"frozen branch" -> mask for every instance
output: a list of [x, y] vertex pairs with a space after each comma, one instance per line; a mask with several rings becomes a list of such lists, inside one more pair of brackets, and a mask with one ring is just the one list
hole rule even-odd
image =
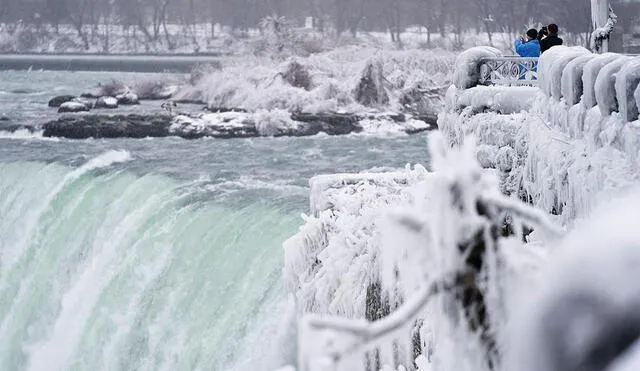
[[304, 320], [307, 326], [315, 331], [330, 330], [353, 335], [359, 340], [349, 348], [334, 355], [334, 359], [338, 359], [372, 343], [376, 340], [384, 337], [398, 330], [417, 317], [420, 312], [434, 296], [451, 291], [470, 279], [472, 272], [458, 272], [453, 274], [446, 275], [441, 279], [432, 283], [419, 291], [401, 307], [387, 317], [378, 321], [370, 322], [363, 320], [356, 321], [338, 317], [322, 317], [318, 315], [308, 315]]
[[553, 237], [558, 238], [562, 237], [565, 234], [563, 230], [550, 223], [545, 214], [541, 211], [504, 197], [503, 196], [489, 195], [481, 195], [480, 198], [485, 202], [496, 206], [504, 211], [507, 211], [529, 222], [534, 225], [542, 228]]

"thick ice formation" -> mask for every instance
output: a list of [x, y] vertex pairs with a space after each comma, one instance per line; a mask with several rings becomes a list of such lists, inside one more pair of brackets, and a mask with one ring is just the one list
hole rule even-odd
[[553, 76], [551, 73], [553, 63], [560, 57], [566, 54], [569, 48], [561, 46], [556, 46], [543, 53], [539, 59], [538, 67], [539, 75], [539, 87], [546, 95], [550, 96], [553, 82]]
[[408, 168], [402, 172], [387, 174], [364, 174], [319, 176], [311, 180], [311, 210], [315, 216], [305, 216], [305, 224], [299, 232], [285, 243], [285, 278], [289, 290], [295, 294], [299, 309], [308, 312], [337, 315], [349, 318], [364, 318], [367, 286], [381, 276], [377, 258], [380, 252], [380, 241], [376, 226], [392, 208], [409, 200], [411, 186], [427, 181], [429, 175], [423, 167], [418, 166], [413, 169]]
[[531, 107], [538, 88], [525, 86], [517, 87], [485, 86], [478, 86], [464, 90], [456, 100], [457, 108], [472, 107], [473, 111], [481, 112], [487, 110], [504, 114], [508, 114], [520, 112]]
[[585, 65], [595, 57], [595, 54], [587, 54], [575, 58], [568, 63], [565, 68], [562, 75], [561, 90], [562, 95], [569, 106], [574, 105], [580, 102], [583, 92], [583, 84], [582, 79]]
[[506, 369], [559, 371], [575, 369], [590, 371], [610, 369], [613, 363], [632, 348], [632, 344], [640, 335], [640, 318], [637, 309], [640, 304], [640, 288], [635, 284], [640, 278], [640, 229], [636, 228], [639, 216], [640, 195], [637, 189], [633, 194], [619, 197], [595, 211], [592, 218], [576, 227], [562, 243], [556, 247], [537, 289], [521, 296], [521, 304], [514, 315], [512, 336], [513, 352], [509, 353]]
[[[533, 103], [521, 115], [504, 115], [491, 101], [485, 87], [460, 90], [453, 87], [448, 91], [445, 103], [445, 112], [440, 116], [439, 127], [452, 144], [460, 144], [465, 136], [472, 135], [479, 143], [477, 156], [483, 166], [499, 169], [502, 173], [503, 191], [529, 198], [544, 210], [560, 214], [565, 223], [590, 214], [594, 205], [638, 181], [637, 160], [640, 130], [633, 124], [624, 124], [636, 116], [625, 116], [624, 104], [628, 105], [627, 113], [634, 113], [635, 98], [631, 91], [637, 88], [637, 65], [626, 65], [630, 58], [614, 54], [599, 55], [587, 54], [584, 48], [557, 47], [540, 58], [540, 91], [534, 96]], [[495, 139], [507, 133], [511, 140], [499, 142]], [[624, 101], [618, 114], [618, 101], [624, 97]], [[505, 94], [517, 91], [512, 88], [505, 88]], [[595, 105], [597, 92], [599, 106], [589, 109]], [[584, 92], [580, 101], [581, 87]]]
[[601, 69], [609, 63], [619, 58], [619, 55], [612, 53], [604, 53], [606, 54], [599, 55], [595, 57], [585, 65], [583, 75], [583, 86], [584, 92], [582, 101], [586, 108], [589, 109], [597, 104], [596, 99], [596, 86], [595, 81]]
[[550, 93], [555, 99], [560, 100], [562, 93], [561, 89], [562, 85], [562, 79], [565, 68], [571, 61], [579, 57], [592, 54], [588, 50], [581, 47], [575, 47], [569, 48], [563, 52], [561, 57], [555, 59], [550, 65], [549, 71], [541, 72], [546, 75], [545, 79], [550, 85]]
[[477, 85], [480, 78], [480, 67], [479, 62], [485, 58], [492, 58], [501, 57], [502, 53], [497, 49], [490, 47], [483, 46], [471, 48], [459, 54], [455, 62], [456, 69], [455, 69], [453, 77], [453, 84], [460, 89], [466, 89]]
[[[596, 56], [584, 54], [584, 49], [554, 48], [541, 59], [543, 84], [539, 90], [479, 87], [462, 90], [453, 85], [447, 92], [444, 111], [437, 122], [452, 151], [436, 140], [440, 133], [434, 133], [430, 145], [435, 172], [431, 174], [420, 168], [392, 174], [339, 175], [315, 178], [313, 182], [312, 216], [286, 247], [289, 288], [296, 294], [302, 309], [321, 314], [337, 314], [351, 318], [363, 318], [370, 285], [380, 280], [392, 303], [397, 304], [396, 294], [406, 298], [400, 308], [374, 324], [320, 316], [302, 322], [301, 333], [312, 338], [301, 349], [303, 371], [311, 359], [319, 358], [338, 371], [361, 368], [366, 352], [380, 346], [382, 364], [394, 358], [386, 355], [390, 343], [411, 335], [412, 321], [420, 317], [421, 351], [420, 368], [488, 371], [485, 335], [472, 334], [462, 323], [466, 315], [446, 294], [426, 301], [428, 283], [463, 265], [457, 248], [478, 219], [467, 219], [464, 210], [479, 210], [476, 196], [506, 205], [516, 215], [527, 214], [516, 201], [504, 198], [497, 191], [525, 200], [558, 217], [547, 217], [568, 228], [579, 226], [565, 242], [556, 244], [540, 231], [556, 229], [547, 222], [526, 239], [531, 243], [524, 249], [521, 236], [485, 246], [486, 308], [495, 341], [505, 359], [505, 369], [550, 370], [583, 369], [597, 371], [625, 362], [621, 355], [640, 334], [640, 317], [633, 311], [638, 305], [638, 289], [632, 284], [640, 263], [637, 246], [640, 236], [633, 226], [640, 201], [640, 192], [618, 203], [610, 202], [625, 191], [636, 190], [640, 181], [640, 125], [614, 109], [603, 114], [601, 107], [638, 97], [636, 69], [614, 55]], [[512, 91], [528, 103], [499, 104]], [[598, 97], [598, 106], [586, 104], [588, 84]], [[591, 219], [597, 205], [609, 203], [613, 207], [598, 213], [605, 216]], [[473, 76], [474, 70], [464, 63], [456, 74]], [[400, 341], [397, 353], [402, 358], [406, 344]], [[595, 352], [605, 348], [615, 350], [610, 354]], [[479, 166], [494, 168], [488, 172], [479, 172]], [[615, 82], [620, 98], [609, 87]], [[586, 93], [580, 101], [581, 82]], [[543, 269], [553, 259], [550, 271]], [[470, 145], [475, 141], [480, 144], [474, 150]], [[624, 336], [632, 330], [633, 339]]]
[[617, 75], [615, 84], [616, 96], [618, 105], [618, 109], [621, 114], [623, 119], [627, 121], [634, 121], [638, 119], [638, 108], [634, 94], [640, 83], [640, 58], [635, 58], [623, 66]]
[[614, 61], [604, 66], [599, 73], [594, 86], [597, 104], [601, 112], [602, 116], [606, 116], [613, 112], [618, 110], [618, 103], [616, 97], [616, 75], [620, 70], [631, 58], [626, 56], [621, 56]]

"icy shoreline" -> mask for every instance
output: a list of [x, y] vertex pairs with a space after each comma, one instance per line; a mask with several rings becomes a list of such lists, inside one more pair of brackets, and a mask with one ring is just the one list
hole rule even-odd
[[315, 114], [308, 113], [294, 114], [281, 111], [259, 111], [255, 113], [238, 112], [208, 113], [191, 116], [184, 115], [152, 114], [147, 115], [133, 114], [126, 115], [92, 114], [81, 114], [64, 116], [43, 125], [43, 136], [73, 139], [102, 138], [138, 138], [175, 136], [187, 139], [198, 139], [207, 137], [224, 139], [239, 138], [297, 136], [362, 134], [364, 135], [415, 134], [435, 129], [435, 117], [427, 122], [403, 115], [325, 113]]

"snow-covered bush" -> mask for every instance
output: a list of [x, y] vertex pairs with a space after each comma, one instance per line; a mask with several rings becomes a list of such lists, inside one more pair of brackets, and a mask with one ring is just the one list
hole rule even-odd
[[[223, 65], [221, 69], [205, 74], [196, 84], [186, 86], [173, 98], [205, 101], [211, 109], [226, 108], [241, 108], [249, 111], [279, 109], [314, 112], [340, 111], [359, 112], [370, 110], [356, 101], [354, 93], [368, 61], [375, 61], [372, 72], [378, 71], [375, 77], [375, 99], [370, 103], [378, 109], [415, 112], [413, 106], [404, 104], [407, 91], [417, 89], [427, 92], [433, 91], [430, 98], [422, 102], [420, 110], [432, 113], [438, 111], [441, 104], [441, 92], [448, 80], [453, 64], [453, 53], [432, 54], [415, 51], [380, 51], [368, 48], [350, 46], [306, 57], [295, 57], [283, 62], [262, 58], [247, 58]], [[381, 84], [385, 86], [387, 99], [377, 94]], [[290, 69], [298, 65], [303, 68]], [[289, 83], [284, 77], [291, 77]]]
[[368, 61], [361, 75], [358, 83], [354, 90], [355, 100], [364, 106], [369, 106], [378, 107], [386, 105], [389, 101], [389, 99], [385, 85], [385, 79], [383, 73], [383, 64], [381, 60], [377, 58]]

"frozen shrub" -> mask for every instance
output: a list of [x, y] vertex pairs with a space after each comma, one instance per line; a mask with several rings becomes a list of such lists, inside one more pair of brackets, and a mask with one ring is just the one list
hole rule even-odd
[[20, 28], [14, 36], [15, 40], [15, 47], [16, 51], [28, 51], [33, 50], [37, 46], [38, 42], [38, 38], [35, 32], [30, 28]]
[[104, 85], [99, 84], [99, 87], [103, 96], [110, 96], [114, 97], [118, 95], [122, 94], [127, 91], [127, 87], [121, 82], [116, 80], [112, 80], [112, 81]]
[[71, 38], [67, 36], [61, 36], [54, 41], [51, 47], [52, 47], [53, 51], [58, 53], [63, 52], [67, 52], [76, 50], [82, 47], [78, 43]]
[[280, 73], [285, 81], [292, 86], [304, 89], [308, 91], [312, 89], [312, 79], [309, 72], [307, 68], [298, 62], [294, 60], [289, 63], [284, 73]]
[[307, 55], [316, 54], [324, 52], [328, 48], [326, 48], [324, 39], [317, 37], [309, 36], [300, 41], [300, 46], [301, 52]]
[[377, 106], [389, 104], [389, 97], [384, 85], [384, 78], [382, 61], [378, 59], [375, 59], [368, 62], [355, 89], [355, 100], [359, 103], [365, 106]]
[[197, 85], [202, 79], [204, 77], [218, 71], [222, 71], [222, 65], [219, 61], [215, 61], [205, 64], [199, 64], [192, 70], [190, 75], [189, 82], [192, 85]]

